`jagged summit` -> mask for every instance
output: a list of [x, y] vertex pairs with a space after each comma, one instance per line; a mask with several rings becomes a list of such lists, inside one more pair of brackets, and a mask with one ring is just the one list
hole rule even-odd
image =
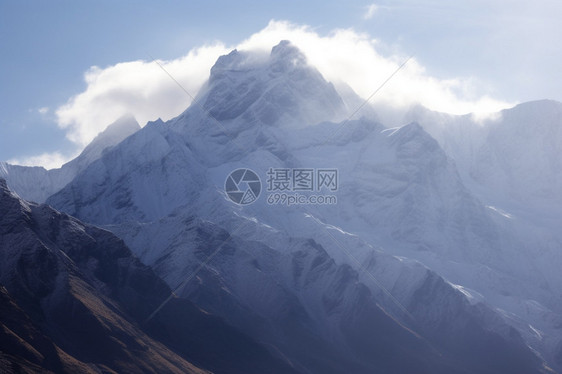
[[225, 72], [242, 71], [247, 71], [253, 68], [259, 67], [265, 63], [271, 65], [274, 72], [282, 73], [292, 69], [307, 67], [307, 60], [304, 54], [288, 40], [284, 40], [272, 48], [269, 58], [265, 61], [257, 52], [240, 51], [236, 49], [232, 50], [229, 54], [225, 55], [219, 57], [214, 65], [211, 69], [210, 82], [214, 81], [221, 77]]
[[307, 60], [303, 53], [288, 40], [283, 40], [276, 46], [272, 48], [271, 55], [271, 61], [272, 71], [281, 73], [289, 71], [293, 69], [305, 68], [307, 64]]
[[226, 71], [239, 70], [242, 66], [245, 61], [245, 54], [241, 54], [237, 49], [233, 49], [229, 54], [220, 56], [215, 63], [211, 69], [210, 82], [212, 82], [220, 77], [222, 73]]
[[341, 98], [331, 83], [327, 82], [317, 70], [308, 64], [303, 53], [288, 41], [281, 41], [265, 59], [260, 53], [234, 50], [227, 55], [221, 56], [212, 68], [208, 86], [199, 96], [198, 100], [218, 121], [226, 121], [241, 116], [248, 122], [256, 122], [260, 124], [281, 126], [290, 125], [304, 126], [325, 121], [337, 121], [342, 119], [345, 114], [345, 106]]
[[133, 114], [127, 113], [122, 116], [106, 127], [106, 129], [99, 134], [95, 139], [108, 138], [122, 138], [127, 136], [135, 132], [141, 128], [138, 122]]

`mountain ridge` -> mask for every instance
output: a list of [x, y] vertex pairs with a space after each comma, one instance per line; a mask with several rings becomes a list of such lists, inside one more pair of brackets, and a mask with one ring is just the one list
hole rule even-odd
[[24, 198], [31, 201], [35, 201], [40, 203], [45, 202], [47, 198], [61, 189], [82, 171], [92, 162], [101, 157], [103, 151], [108, 149], [117, 144], [127, 137], [140, 129], [139, 125], [135, 118], [131, 115], [125, 115], [109, 125], [106, 129], [96, 136], [77, 157], [63, 165], [61, 168], [47, 170], [42, 167], [33, 167], [16, 165], [12, 165], [4, 162], [0, 162], [0, 176], [8, 181], [11, 188]]

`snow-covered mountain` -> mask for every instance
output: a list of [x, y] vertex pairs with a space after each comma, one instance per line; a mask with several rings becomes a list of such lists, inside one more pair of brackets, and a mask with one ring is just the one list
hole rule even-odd
[[[424, 112], [410, 114], [420, 123], [388, 128], [369, 117], [347, 121], [345, 115], [354, 111], [290, 43], [281, 42], [268, 57], [235, 51], [219, 59], [195, 104], [175, 119], [150, 123], [102, 155], [47, 202], [87, 222], [105, 226], [126, 241], [133, 251], [174, 289], [199, 268], [197, 276], [178, 292], [271, 346], [273, 352], [290, 359], [297, 368], [310, 372], [342, 372], [351, 364], [358, 372], [397, 366], [396, 357], [382, 363], [376, 352], [399, 352], [395, 344], [419, 344], [399, 327], [403, 325], [429, 343], [459, 372], [541, 372], [535, 353], [553, 367], [561, 368], [561, 288], [562, 242], [553, 227], [536, 222], [530, 230], [523, 221], [512, 222], [498, 204], [485, 200], [492, 192], [501, 197], [503, 185], [511, 183], [514, 169], [499, 162], [487, 164], [486, 150], [499, 146], [502, 132], [520, 137], [512, 127], [463, 127], [473, 120]], [[338, 168], [337, 205], [276, 206], [267, 204], [266, 191], [254, 204], [242, 207], [230, 201], [223, 190], [226, 177], [233, 169], [249, 167], [260, 175], [265, 190], [268, 168]], [[422, 349], [427, 370], [441, 370], [448, 365], [420, 346], [403, 352], [401, 360], [420, 363], [413, 352]], [[523, 106], [502, 113], [503, 117], [532, 128], [534, 114]], [[501, 184], [481, 177], [471, 177], [471, 171], [495, 167], [503, 177]], [[554, 172], [557, 167], [550, 150], [543, 158], [529, 159], [519, 173], [546, 159]], [[370, 329], [388, 327], [386, 341]], [[235, 238], [230, 245], [221, 246], [228, 233]], [[555, 189], [540, 198], [556, 199]], [[560, 121], [549, 123], [554, 132]], [[518, 152], [505, 143], [506, 152]]]
[[4, 162], [0, 162], [0, 177], [6, 180], [11, 189], [12, 189], [25, 199], [41, 203], [45, 201], [48, 197], [57, 192], [61, 189], [82, 171], [92, 162], [98, 159], [102, 155], [103, 151], [117, 144], [141, 128], [133, 116], [127, 115], [119, 119], [115, 122], [111, 124], [101, 133], [81, 152], [79, 156], [65, 164], [61, 168], [48, 170], [42, 167], [32, 167], [13, 165]]

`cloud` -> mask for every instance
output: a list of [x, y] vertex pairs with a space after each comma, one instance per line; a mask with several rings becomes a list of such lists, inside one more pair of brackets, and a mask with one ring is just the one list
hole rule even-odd
[[[139, 61], [125, 62], [104, 68], [93, 66], [85, 74], [86, 90], [70, 99], [67, 103], [55, 110], [59, 126], [67, 131], [67, 138], [80, 146], [85, 146], [100, 132], [107, 126], [125, 114], [133, 114], [142, 126], [148, 121], [160, 118], [166, 120], [178, 115], [189, 106], [191, 99], [178, 87], [178, 83], [193, 96], [208, 78], [210, 68], [219, 56], [229, 51], [222, 44], [210, 45], [191, 50], [186, 56], [168, 61], [157, 60], [158, 63], [151, 61]], [[160, 64], [179, 83], [174, 82], [159, 65]]]
[[378, 7], [377, 5], [373, 3], [366, 7], [366, 11], [363, 17], [366, 20], [370, 19], [374, 16], [378, 9]]
[[18, 158], [11, 159], [7, 161], [9, 164], [27, 166], [42, 166], [47, 170], [61, 167], [62, 165], [76, 157], [79, 154], [74, 154], [70, 156], [66, 156], [58, 152], [47, 152], [39, 155], [26, 157]]
[[[338, 29], [325, 36], [320, 35], [307, 26], [301, 26], [282, 21], [272, 21], [265, 29], [247, 39], [239, 45], [239, 49], [260, 50], [269, 49], [281, 39], [288, 39], [305, 53], [309, 62], [317, 68], [326, 79], [337, 84], [344, 83], [348, 85], [363, 98], [367, 98], [409, 57], [401, 55], [382, 55], [379, 51], [379, 42], [373, 39], [367, 34], [357, 32], [352, 29]], [[373, 97], [371, 103], [405, 109], [415, 104], [421, 104], [433, 110], [456, 114], [493, 112], [513, 105], [485, 94], [485, 90], [475, 77], [455, 77], [444, 79], [431, 76], [420, 62], [413, 58]]]
[[40, 114], [44, 115], [48, 113], [49, 112], [49, 108], [47, 107], [42, 107], [37, 110]]
[[[218, 57], [234, 49], [268, 52], [281, 40], [287, 39], [303, 51], [309, 62], [317, 68], [326, 79], [337, 84], [346, 83], [363, 98], [369, 97], [397, 68], [408, 57], [401, 55], [383, 55], [380, 51], [380, 43], [367, 34], [348, 29], [334, 30], [326, 35], [321, 35], [308, 26], [282, 21], [271, 21], [266, 27], [235, 46], [228, 47], [219, 43], [193, 49], [185, 56], [169, 61], [157, 61], [194, 97], [209, 76], [210, 69]], [[67, 137], [82, 148], [110, 123], [127, 113], [133, 114], [142, 125], [159, 117], [165, 120], [177, 116], [189, 106], [191, 100], [165, 72], [153, 61], [133, 61], [120, 63], [104, 68], [92, 67], [85, 74], [86, 90], [73, 97], [56, 111], [59, 126], [67, 131]], [[420, 62], [413, 58], [371, 101], [376, 104], [402, 109], [418, 103], [431, 109], [455, 114], [492, 112], [507, 107], [512, 104], [492, 98], [474, 77], [458, 77], [442, 78], [431, 76]], [[373, 3], [374, 8], [369, 7], [367, 14], [377, 11]]]

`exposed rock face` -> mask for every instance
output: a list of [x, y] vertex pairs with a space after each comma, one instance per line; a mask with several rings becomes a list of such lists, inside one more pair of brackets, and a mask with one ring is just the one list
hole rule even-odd
[[[24, 202], [8, 190], [4, 180], [0, 179], [0, 281], [1, 315], [0, 366], [8, 371], [33, 371], [39, 368], [55, 372], [145, 372], [208, 373], [200, 366], [217, 373], [261, 373], [265, 370], [277, 373], [294, 373], [288, 366], [273, 358], [265, 349], [248, 337], [229, 326], [220, 319], [202, 311], [186, 300], [171, 299], [155, 317], [146, 323], [147, 317], [172, 293], [167, 285], [148, 267], [139, 262], [120, 239], [109, 232], [80, 222], [47, 206]], [[181, 320], [169, 319], [169, 315], [181, 316]]]

